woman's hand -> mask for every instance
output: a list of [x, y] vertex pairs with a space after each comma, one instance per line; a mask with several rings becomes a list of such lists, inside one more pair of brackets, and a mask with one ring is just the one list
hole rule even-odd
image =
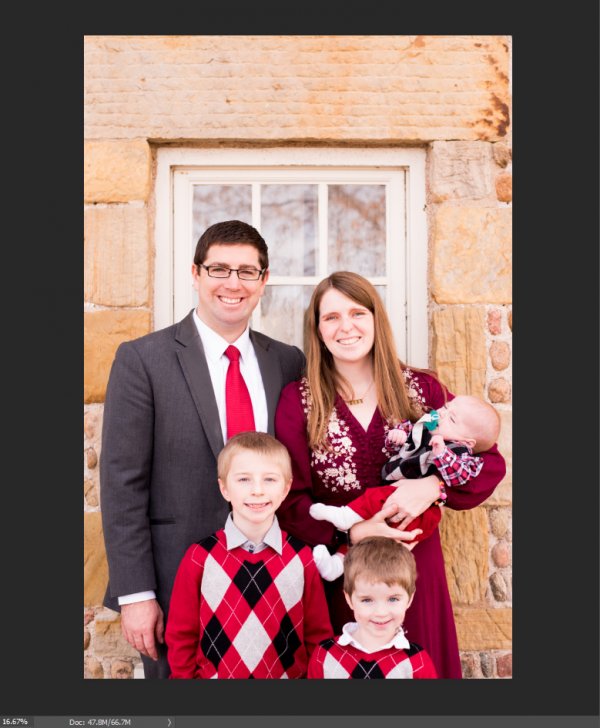
[[380, 536], [392, 538], [401, 543], [411, 551], [417, 543], [408, 543], [423, 531], [419, 528], [409, 532], [401, 530], [397, 528], [392, 528], [385, 523], [386, 519], [390, 518], [399, 509], [395, 503], [390, 505], [384, 505], [381, 511], [370, 519], [357, 523], [351, 527], [349, 534], [351, 543], [353, 544], [369, 536]]
[[422, 513], [439, 498], [440, 493], [439, 478], [435, 474], [425, 478], [412, 480], [403, 480], [401, 485], [397, 487], [395, 491], [386, 501], [384, 508], [393, 504], [397, 504], [398, 510], [389, 521], [399, 524], [398, 528], [403, 529], [413, 520]]

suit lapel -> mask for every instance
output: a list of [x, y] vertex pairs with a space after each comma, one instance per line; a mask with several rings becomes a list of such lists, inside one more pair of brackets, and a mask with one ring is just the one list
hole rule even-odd
[[207, 363], [201, 340], [191, 312], [186, 318], [181, 321], [176, 334], [176, 339], [186, 347], [178, 350], [177, 354], [185, 377], [189, 387], [203, 427], [211, 448], [216, 459], [224, 445], [224, 440], [221, 428], [219, 413]]
[[268, 433], [275, 436], [275, 426], [274, 428], [275, 415], [282, 389], [282, 377], [280, 364], [278, 355], [273, 349], [269, 347], [268, 340], [259, 333], [250, 330], [250, 336], [258, 361], [266, 397], [268, 412]]

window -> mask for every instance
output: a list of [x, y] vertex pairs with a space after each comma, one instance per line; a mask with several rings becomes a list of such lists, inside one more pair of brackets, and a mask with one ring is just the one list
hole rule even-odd
[[198, 301], [192, 286], [190, 270], [197, 239], [208, 226], [222, 220], [238, 219], [257, 227], [269, 246], [270, 276], [264, 296], [252, 316], [251, 327], [277, 339], [303, 347], [304, 315], [317, 283], [335, 270], [350, 270], [365, 276], [374, 284], [387, 308], [401, 358], [417, 366], [427, 366], [426, 230], [424, 204], [424, 149], [305, 149], [271, 148], [267, 149], [162, 149], [158, 152], [155, 291], [155, 324], [157, 329], [182, 319]]

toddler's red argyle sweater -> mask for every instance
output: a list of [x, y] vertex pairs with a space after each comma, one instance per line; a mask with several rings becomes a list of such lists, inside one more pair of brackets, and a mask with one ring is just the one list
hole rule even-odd
[[166, 633], [168, 657], [173, 679], [198, 678], [301, 678], [306, 674], [308, 660], [319, 642], [333, 635], [322, 583], [309, 548], [300, 541], [282, 531], [282, 555], [269, 546], [254, 554], [239, 547], [228, 550], [224, 529], [215, 534], [190, 547], [183, 558], [177, 574], [171, 600]]
[[436, 679], [437, 675], [431, 659], [425, 650], [412, 642], [409, 649], [388, 648], [372, 653], [367, 653], [351, 645], [339, 645], [336, 638], [324, 640], [316, 649], [309, 663], [308, 679], [422, 679]]

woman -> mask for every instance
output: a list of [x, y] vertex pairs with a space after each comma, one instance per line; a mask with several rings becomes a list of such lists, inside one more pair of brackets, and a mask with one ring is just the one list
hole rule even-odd
[[[308, 512], [314, 501], [337, 506], [348, 504], [368, 488], [380, 485], [382, 467], [389, 455], [384, 446], [387, 430], [401, 419], [417, 420], [425, 411], [441, 407], [454, 396], [446, 391], [434, 373], [405, 366], [398, 359], [386, 311], [374, 287], [364, 277], [348, 272], [336, 272], [320, 283], [314, 292], [308, 312], [308, 332], [307, 377], [284, 388], [275, 419], [276, 437], [288, 447], [293, 465], [293, 487], [277, 514], [283, 528], [311, 546], [323, 543], [335, 549], [347, 538], [327, 521], [315, 521]], [[446, 579], [438, 529], [413, 549], [419, 575], [415, 597], [404, 624], [409, 639], [421, 645], [431, 656], [440, 678], [462, 678], [455, 626]], [[434, 475], [404, 482], [393, 494], [379, 514], [352, 527], [348, 535], [352, 544], [371, 535], [383, 535], [409, 544], [414, 534], [401, 530], [439, 498], [441, 477]], [[505, 474], [505, 462], [495, 446], [481, 457], [485, 459], [480, 475], [464, 486], [447, 488], [447, 506], [456, 510], [471, 509], [487, 499]], [[341, 578], [325, 585], [334, 633], [340, 635], [343, 624], [354, 619], [344, 601]], [[387, 526], [385, 518], [401, 521], [398, 530]]]

